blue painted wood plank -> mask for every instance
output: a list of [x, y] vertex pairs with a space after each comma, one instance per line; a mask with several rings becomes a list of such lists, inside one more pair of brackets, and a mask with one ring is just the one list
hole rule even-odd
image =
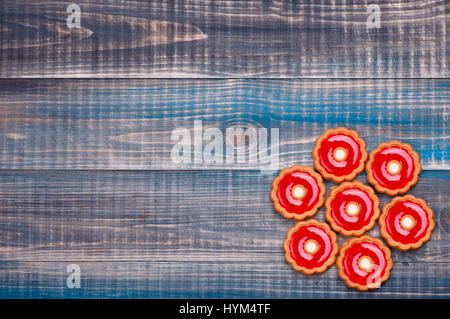
[[[436, 215], [436, 228], [430, 241], [418, 250], [406, 252], [393, 250], [394, 269], [390, 279], [378, 290], [365, 294], [348, 289], [337, 277], [334, 266], [321, 275], [309, 277], [293, 271], [284, 260], [282, 245], [286, 232], [296, 222], [285, 219], [274, 210], [269, 195], [274, 174], [262, 174], [257, 171], [194, 171], [188, 172], [166, 171], [15, 171], [7, 170], [0, 173], [0, 297], [146, 297], [165, 298], [186, 297], [211, 298], [227, 297], [234, 298], [271, 297], [278, 298], [321, 297], [344, 298], [360, 297], [389, 298], [450, 297], [450, 211], [448, 207], [450, 171], [423, 171], [417, 184], [409, 193], [425, 199]], [[80, 265], [82, 272], [82, 288], [71, 290], [66, 287], [66, 265], [74, 263]], [[390, 200], [388, 196], [380, 195], [382, 206]], [[378, 238], [379, 234], [377, 225], [369, 234]], [[314, 218], [324, 220], [322, 208]], [[364, 174], [356, 179], [365, 182]], [[333, 183], [327, 181], [326, 186], [330, 189]], [[339, 235], [339, 244], [345, 240]]]
[[367, 22], [371, 14], [366, 0], [341, 1], [326, 0], [320, 1], [228, 1], [198, 0], [152, 1], [76, 0], [81, 10], [81, 28], [68, 29], [66, 21], [69, 15], [66, 10], [69, 3], [58, 1], [37, 2], [22, 0], [5, 0], [0, 3], [0, 59], [2, 63], [0, 77], [59, 77], [63, 78], [78, 77], [150, 77], [154, 78], [207, 77], [261, 77], [290, 78], [307, 77], [336, 78], [412, 78], [449, 77], [448, 42], [448, 22], [450, 18], [447, 0], [410, 1], [406, 0], [374, 0], [369, 3], [380, 9], [380, 28], [370, 28]]
[[309, 277], [292, 271], [281, 260], [277, 262], [239, 264], [231, 262], [183, 262], [177, 263], [157, 262], [97, 262], [93, 263], [79, 262], [81, 271], [80, 288], [69, 289], [66, 285], [67, 276], [66, 267], [74, 262], [42, 262], [26, 263], [4, 262], [0, 263], [0, 298], [214, 298], [330, 298], [334, 299], [375, 298], [450, 298], [449, 267], [443, 263], [399, 263], [395, 265], [390, 278], [379, 290], [360, 292], [348, 289], [342, 281], [337, 278], [337, 267], [333, 266], [322, 275]]
[[[193, 145], [194, 120], [202, 121], [203, 130], [217, 127], [224, 136], [227, 128], [233, 128], [279, 130], [279, 142], [272, 145], [268, 136], [269, 153], [278, 145], [280, 168], [295, 164], [312, 165], [311, 151], [316, 138], [326, 129], [342, 125], [357, 130], [366, 141], [369, 150], [374, 149], [380, 142], [397, 139], [411, 144], [419, 154], [424, 168], [438, 170], [450, 168], [450, 129], [448, 123], [450, 106], [450, 80], [231, 80], [6, 80], [0, 81], [0, 169], [164, 169], [258, 169], [265, 165], [247, 163], [219, 163], [215, 164], [193, 163], [194, 155], [202, 156], [202, 150], [191, 148], [191, 163], [181, 165], [174, 162], [171, 153], [179, 138], [172, 140], [171, 135], [176, 128], [189, 129]], [[203, 147], [210, 141], [205, 139]]]

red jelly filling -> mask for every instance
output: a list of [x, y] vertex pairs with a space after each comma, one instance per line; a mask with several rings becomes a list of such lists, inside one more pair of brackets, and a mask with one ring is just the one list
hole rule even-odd
[[[414, 158], [407, 150], [397, 146], [392, 147], [387, 147], [382, 149], [374, 155], [372, 167], [373, 177], [380, 186], [391, 190], [402, 189], [413, 180], [416, 170]], [[390, 169], [391, 165], [394, 165], [394, 170]]]
[[337, 226], [347, 231], [357, 231], [370, 224], [371, 220], [375, 213], [374, 205], [375, 206], [374, 201], [366, 191], [358, 188], [346, 188], [336, 194], [330, 203], [330, 210], [329, 215]]
[[430, 220], [427, 212], [421, 205], [410, 200], [396, 202], [396, 203], [389, 209], [384, 217], [386, 227], [385, 230], [390, 237], [395, 241], [404, 244], [410, 244], [419, 242], [423, 238], [427, 236], [427, 232], [430, 226]]
[[362, 153], [360, 149], [361, 146], [353, 136], [341, 133], [329, 135], [325, 140], [323, 140], [318, 151], [319, 160], [321, 165], [327, 173], [337, 176], [342, 176], [349, 175], [359, 167], [362, 157]]
[[295, 171], [285, 175], [279, 183], [276, 195], [279, 201], [280, 206], [284, 207], [289, 213], [300, 214], [310, 211], [318, 204], [321, 191], [321, 189], [317, 180], [307, 172], [299, 171]]
[[290, 255], [298, 266], [310, 269], [320, 267], [326, 263], [330, 257], [333, 250], [333, 244], [332, 239], [326, 230], [316, 225], [306, 225], [301, 227], [293, 234], [289, 245]]
[[364, 286], [372, 285], [376, 285], [385, 274], [388, 266], [387, 256], [383, 250], [376, 243], [362, 241], [353, 243], [345, 252], [343, 257], [342, 264], [345, 274], [351, 282]]

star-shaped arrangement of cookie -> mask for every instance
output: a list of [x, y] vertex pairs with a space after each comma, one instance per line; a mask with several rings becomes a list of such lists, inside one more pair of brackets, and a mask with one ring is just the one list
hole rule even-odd
[[[348, 286], [362, 291], [379, 288], [384, 281], [388, 280], [393, 264], [388, 246], [401, 250], [417, 249], [430, 239], [435, 225], [433, 211], [429, 208], [424, 200], [411, 195], [397, 196], [406, 193], [417, 183], [421, 168], [419, 156], [410, 145], [396, 140], [380, 144], [367, 155], [366, 144], [356, 131], [338, 127], [324, 132], [317, 140], [312, 153], [315, 168], [296, 165], [282, 170], [272, 183], [271, 199], [274, 203], [274, 207], [283, 217], [296, 219], [298, 223], [288, 231], [284, 243], [285, 259], [295, 270], [310, 275], [324, 272], [335, 263], [338, 269], [338, 275]], [[373, 228], [378, 219], [380, 227], [380, 235], [387, 242], [386, 246], [382, 240], [363, 234]], [[375, 192], [383, 193], [395, 197], [380, 210], [380, 202]], [[316, 215], [322, 206], [325, 206], [325, 218], [328, 223], [306, 218]], [[370, 186], [354, 180], [365, 168]], [[330, 180], [339, 185], [331, 188], [328, 196], [325, 200], [326, 189], [323, 179]], [[336, 232], [350, 238], [339, 247]]]

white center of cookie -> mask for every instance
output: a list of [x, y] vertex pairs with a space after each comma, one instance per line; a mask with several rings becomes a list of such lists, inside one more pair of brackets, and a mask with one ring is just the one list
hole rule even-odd
[[350, 216], [354, 216], [358, 215], [360, 209], [358, 205], [355, 203], [352, 202], [348, 204], [347, 205], [345, 209], [346, 213]]
[[389, 174], [394, 175], [396, 175], [400, 173], [401, 167], [399, 162], [395, 161], [390, 161], [387, 166], [387, 167]]
[[342, 148], [336, 148], [333, 154], [334, 159], [338, 161], [342, 161], [346, 159], [347, 155], [347, 152]]
[[308, 240], [305, 244], [304, 246], [305, 250], [308, 254], [313, 254], [317, 251], [318, 247], [318, 243], [313, 240]]
[[411, 229], [413, 227], [414, 223], [414, 219], [410, 216], [407, 215], [403, 217], [400, 222], [401, 227], [407, 230]]
[[358, 265], [360, 269], [367, 271], [372, 267], [372, 262], [370, 258], [368, 257], [363, 257], [359, 259]]
[[306, 191], [304, 187], [300, 185], [298, 185], [293, 187], [292, 192], [293, 197], [297, 199], [303, 199], [305, 197], [306, 193]]

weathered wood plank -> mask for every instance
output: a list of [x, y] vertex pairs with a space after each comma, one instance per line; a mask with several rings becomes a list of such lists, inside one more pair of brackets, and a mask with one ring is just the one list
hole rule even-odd
[[[142, 297], [165, 298], [183, 297], [206, 298], [252, 298], [271, 297], [275, 298], [324, 297], [340, 298], [359, 297], [399, 298], [404, 297], [449, 297], [450, 211], [448, 207], [450, 171], [424, 171], [411, 193], [424, 198], [436, 213], [436, 228], [430, 241], [418, 250], [407, 252], [393, 251], [394, 269], [389, 280], [380, 290], [363, 294], [348, 289], [337, 277], [334, 266], [322, 275], [310, 277], [294, 272], [284, 260], [282, 246], [286, 232], [295, 222], [283, 218], [274, 211], [269, 196], [272, 177], [253, 171], [206, 171], [190, 172], [136, 171], [0, 171], [0, 298], [55, 297]], [[79, 264], [82, 274], [81, 289], [66, 288], [67, 264]], [[314, 217], [323, 220], [323, 209]], [[390, 199], [385, 196], [380, 196], [383, 205]], [[370, 235], [378, 236], [378, 225]], [[358, 180], [366, 181], [362, 175]], [[327, 183], [328, 190], [333, 183]]]
[[[225, 136], [227, 128], [266, 128], [270, 134], [271, 129], [279, 129], [279, 143], [272, 143], [268, 136], [269, 154], [279, 148], [280, 168], [295, 164], [312, 165], [311, 151], [316, 138], [327, 128], [345, 126], [357, 130], [366, 141], [369, 150], [375, 148], [380, 142], [395, 139], [410, 143], [420, 155], [424, 169], [450, 169], [450, 130], [448, 125], [450, 105], [450, 80], [228, 80], [4, 80], [0, 81], [0, 169], [176, 169], [258, 169], [267, 165], [245, 161], [241, 163], [195, 163], [192, 158], [196, 155], [202, 156], [202, 150], [192, 148], [191, 163], [181, 164], [174, 162], [171, 151], [179, 139], [171, 140], [171, 133], [178, 128], [185, 128], [190, 131], [192, 144], [195, 133], [194, 120], [202, 120], [203, 131], [215, 126]], [[210, 142], [211, 137], [203, 142], [203, 146]], [[224, 152], [227, 140], [224, 136]]]
[[[257, 171], [195, 171], [189, 172], [147, 171], [14, 171], [0, 171], [0, 260], [5, 261], [135, 261], [196, 262], [196, 261], [249, 263], [283, 260], [282, 243], [288, 230], [295, 222], [285, 219], [275, 212], [270, 198], [271, 182], [276, 174], [262, 174]], [[411, 193], [426, 200], [436, 214], [436, 227], [432, 240], [419, 250], [411, 252], [394, 252], [394, 259], [399, 262], [448, 262], [450, 251], [450, 211], [447, 206], [450, 187], [450, 171], [424, 171]], [[383, 205], [390, 199], [386, 196], [379, 196]], [[324, 220], [323, 209], [317, 215], [317, 219]], [[370, 233], [378, 237], [377, 227]], [[365, 181], [365, 176], [360, 176], [358, 180]], [[327, 189], [331, 187], [333, 183], [327, 182]]]
[[[294, 272], [282, 260], [265, 262], [263, 260], [246, 264], [206, 261], [206, 262], [78, 262], [74, 261], [74, 262], [0, 262], [0, 298], [450, 298], [448, 263], [395, 263], [390, 279], [380, 289], [363, 293], [346, 288], [345, 283], [337, 278], [337, 267], [333, 266], [324, 273], [313, 277]], [[67, 265], [77, 262], [81, 270], [81, 288], [70, 289], [65, 285], [69, 273], [66, 272]]]
[[[81, 9], [81, 29], [68, 29], [66, 8], [71, 2], [51, 1], [40, 2], [21, 0], [7, 0], [0, 3], [0, 59], [2, 63], [0, 77], [153, 77], [310, 77], [337, 78], [341, 77], [382, 78], [450, 77], [448, 38], [449, 7], [447, 0], [393, 0], [317, 1], [217, 1], [207, 0], [146, 1], [76, 0]], [[381, 13], [380, 28], [368, 28], [368, 4], [378, 5]]]

